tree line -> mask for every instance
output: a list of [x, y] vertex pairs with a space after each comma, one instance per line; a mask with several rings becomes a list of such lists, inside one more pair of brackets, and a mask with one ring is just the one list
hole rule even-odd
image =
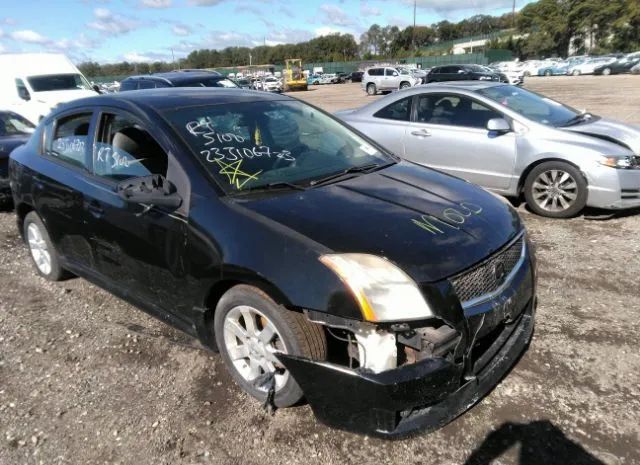
[[88, 77], [139, 74], [166, 71], [178, 68], [211, 68], [260, 64], [283, 64], [286, 58], [301, 58], [304, 63], [379, 59], [442, 54], [450, 50], [434, 47], [460, 38], [509, 30], [503, 38], [496, 38], [489, 43], [489, 48], [509, 49], [521, 59], [568, 55], [569, 51], [599, 53], [618, 51], [623, 52], [640, 50], [640, 0], [539, 0], [527, 5], [514, 15], [510, 13], [500, 16], [476, 15], [458, 22], [443, 21], [427, 26], [405, 27], [372, 25], [360, 36], [358, 44], [352, 34], [331, 34], [300, 43], [251, 47], [228, 47], [220, 50], [210, 49], [195, 50], [177, 63], [162, 62], [144, 63], [125, 62], [106, 64], [87, 62], [78, 65], [83, 73]]

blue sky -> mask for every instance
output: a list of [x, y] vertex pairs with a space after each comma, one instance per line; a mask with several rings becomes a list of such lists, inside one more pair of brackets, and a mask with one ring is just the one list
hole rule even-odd
[[[333, 32], [352, 33], [357, 38], [372, 24], [406, 26], [413, 22], [413, 0], [114, 0], [34, 0], [4, 1], [0, 13], [0, 52], [55, 51], [65, 53], [77, 62], [89, 59], [100, 62], [172, 60], [172, 49], [176, 58], [186, 56], [190, 51], [200, 48], [216, 48], [297, 42]], [[510, 11], [513, 0], [417, 0], [417, 23], [428, 25], [443, 19], [456, 21], [475, 14], [500, 14]], [[518, 9], [532, 0], [516, 0]]]

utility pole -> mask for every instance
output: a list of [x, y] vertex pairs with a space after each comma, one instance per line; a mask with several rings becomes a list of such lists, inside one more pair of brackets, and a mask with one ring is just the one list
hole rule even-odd
[[413, 20], [412, 39], [412, 47], [415, 51], [416, 46], [415, 42], [416, 30], [416, 14], [417, 0], [414, 0]]
[[513, 0], [512, 17], [512, 28], [515, 29], [515, 16], [516, 4], [516, 0]]

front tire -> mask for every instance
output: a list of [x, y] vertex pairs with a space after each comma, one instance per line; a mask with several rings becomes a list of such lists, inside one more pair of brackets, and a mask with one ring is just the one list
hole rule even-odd
[[603, 75], [607, 76], [611, 74], [611, 69], [607, 67], [608, 68], [605, 68], [602, 72]]
[[371, 83], [369, 83], [366, 88], [367, 93], [368, 95], [373, 96], [377, 94], [377, 90], [375, 84]]
[[43, 222], [36, 212], [32, 211], [26, 215], [23, 224], [23, 234], [31, 255], [32, 260], [39, 275], [50, 281], [60, 281], [65, 279], [69, 276], [68, 272], [61, 267], [58, 254], [51, 240], [48, 232]]
[[399, 88], [401, 90], [411, 87], [410, 83], [408, 82], [401, 82]]
[[277, 304], [266, 294], [259, 289], [249, 285], [237, 285], [226, 292], [217, 305], [214, 320], [214, 328], [217, 344], [228, 371], [240, 387], [250, 395], [264, 402], [267, 396], [267, 387], [258, 385], [262, 379], [270, 373], [275, 373], [275, 389], [274, 404], [278, 407], [286, 407], [296, 404], [303, 396], [303, 392], [295, 380], [276, 358], [273, 352], [278, 351], [317, 360], [326, 360], [327, 344], [325, 334], [320, 326], [311, 322], [302, 314], [288, 310]]
[[527, 176], [524, 187], [524, 193], [527, 204], [531, 210], [540, 215], [552, 218], [569, 218], [575, 216], [585, 207], [588, 193], [587, 183], [582, 174], [576, 167], [564, 162], [551, 161], [542, 163], [534, 168]]

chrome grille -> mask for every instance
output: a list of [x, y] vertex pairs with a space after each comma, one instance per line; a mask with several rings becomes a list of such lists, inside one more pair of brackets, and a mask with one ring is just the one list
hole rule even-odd
[[458, 297], [463, 304], [481, 297], [496, 291], [503, 283], [519, 262], [523, 252], [524, 237], [522, 234], [517, 240], [482, 263], [450, 279], [454, 289]]

